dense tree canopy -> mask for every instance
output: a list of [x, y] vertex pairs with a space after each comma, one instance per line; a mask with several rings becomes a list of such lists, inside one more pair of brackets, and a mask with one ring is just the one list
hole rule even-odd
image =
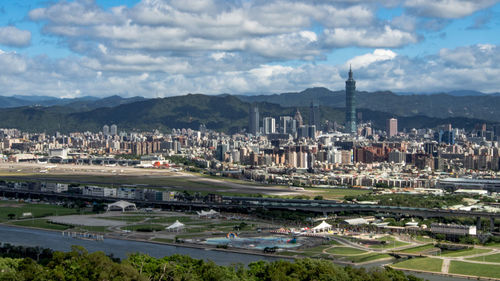
[[0, 281], [26, 281], [31, 280], [42, 281], [55, 280], [66, 281], [103, 280], [126, 281], [131, 280], [208, 281], [230, 280], [239, 281], [311, 281], [315, 280], [350, 281], [411, 281], [419, 279], [392, 269], [383, 269], [369, 270], [338, 266], [326, 260], [306, 259], [300, 259], [293, 262], [283, 260], [272, 262], [261, 261], [252, 263], [246, 267], [241, 264], [237, 264], [230, 266], [221, 266], [214, 263], [192, 258], [188, 256], [176, 255], [159, 258], [155, 258], [142, 254], [134, 254], [122, 262], [118, 262], [101, 252], [88, 253], [84, 248], [75, 246], [71, 252], [54, 252], [51, 259], [43, 263], [38, 263], [30, 258], [19, 259], [6, 257], [0, 258]]

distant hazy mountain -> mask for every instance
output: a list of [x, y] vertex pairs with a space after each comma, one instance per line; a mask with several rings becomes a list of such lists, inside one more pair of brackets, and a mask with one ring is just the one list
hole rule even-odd
[[[440, 118], [447, 118], [462, 117], [500, 122], [500, 95], [489, 94], [485, 94], [469, 96], [461, 96], [446, 94], [420, 95], [398, 95], [389, 91], [371, 92], [361, 92], [356, 93], [357, 108], [363, 109], [367, 109], [389, 113], [399, 116], [424, 116]], [[341, 108], [345, 107], [345, 91], [331, 91], [325, 88], [312, 88], [296, 93], [287, 93], [271, 95], [249, 96], [236, 96], [245, 102], [267, 102], [279, 104], [286, 107], [300, 106], [309, 104], [313, 101], [317, 101], [320, 105]], [[457, 94], [465, 94], [465, 92], [457, 92]]]
[[[248, 112], [250, 103], [241, 100], [241, 98], [229, 95], [217, 96], [197, 95], [190, 94], [183, 96], [144, 100], [127, 103], [111, 107], [102, 107], [86, 110], [74, 105], [45, 107], [34, 106], [0, 109], [0, 128], [17, 128], [28, 131], [54, 133], [55, 131], [66, 132], [83, 131], [88, 130], [96, 132], [100, 130], [104, 124], [117, 124], [119, 129], [134, 130], [144, 130], [182, 128], [189, 128], [198, 129], [200, 124], [205, 124], [207, 128], [232, 133], [240, 131], [248, 126]], [[372, 120], [376, 128], [384, 128], [386, 119], [392, 117], [397, 117], [400, 129], [433, 127], [443, 124], [450, 123], [455, 127], [471, 128], [474, 124], [484, 122], [478, 119], [459, 117], [447, 117], [443, 119], [416, 114], [409, 116], [401, 116], [392, 112], [378, 111], [376, 106], [374, 109], [359, 109], [363, 116], [363, 120]], [[306, 95], [299, 106], [282, 106], [278, 104], [264, 101], [258, 101], [261, 118], [266, 116], [277, 117], [285, 115], [293, 116], [297, 107], [301, 112], [307, 124], [308, 119], [309, 95], [327, 99], [343, 99], [343, 92], [330, 92], [330, 96], [324, 96], [329, 93], [324, 89], [317, 91], [310, 89], [301, 93], [282, 94], [286, 97], [299, 101], [301, 95]], [[324, 105], [320, 107], [321, 120], [335, 121], [341, 124], [344, 122], [344, 109]], [[378, 93], [373, 95], [387, 95], [389, 101], [395, 94]], [[115, 97], [109, 100], [119, 99]]]
[[9, 108], [27, 106], [41, 106], [45, 107], [54, 106], [68, 106], [76, 110], [88, 110], [103, 107], [112, 107], [127, 103], [143, 100], [146, 98], [141, 97], [123, 98], [117, 95], [101, 98], [90, 96], [86, 96], [75, 98], [59, 98], [46, 96], [22, 95], [16, 95], [12, 96], [0, 96], [0, 108]]

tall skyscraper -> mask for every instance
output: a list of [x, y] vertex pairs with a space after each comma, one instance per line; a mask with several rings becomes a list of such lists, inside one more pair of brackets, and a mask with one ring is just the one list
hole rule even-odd
[[102, 131], [104, 136], [108, 136], [110, 134], [110, 130], [108, 125], [104, 125], [103, 127], [103, 131]]
[[110, 129], [110, 133], [113, 137], [114, 136], [118, 134], [117, 129], [117, 125], [113, 124], [114, 125], [111, 125]]
[[317, 129], [318, 127], [319, 129], [320, 121], [320, 117], [319, 104], [316, 102], [311, 102], [309, 116], [309, 125], [315, 125]]
[[259, 115], [259, 110], [257, 106], [256, 105], [252, 105], [250, 106], [249, 115], [249, 133], [255, 135], [257, 135], [258, 134], [260, 130], [259, 129], [260, 124]]
[[272, 134], [276, 132], [276, 125], [275, 118], [270, 117], [266, 117], [264, 118], [263, 119], [263, 126], [264, 134]]
[[295, 133], [296, 129], [296, 120], [295, 120], [290, 116], [281, 116], [280, 119], [279, 125], [280, 133], [288, 134], [292, 134]]
[[350, 67], [348, 80], [346, 80], [346, 119], [345, 117], [346, 132], [353, 134], [357, 133], [356, 109], [355, 90], [356, 92], [356, 82], [353, 78], [352, 70]]
[[391, 119], [387, 119], [386, 124], [386, 131], [388, 138], [396, 136], [398, 131], [398, 124], [397, 119], [393, 118], [389, 118]]
[[295, 121], [296, 119], [297, 125], [296, 123], [297, 127], [304, 125], [303, 124], [303, 119], [300, 112], [298, 108], [297, 108], [294, 118]]

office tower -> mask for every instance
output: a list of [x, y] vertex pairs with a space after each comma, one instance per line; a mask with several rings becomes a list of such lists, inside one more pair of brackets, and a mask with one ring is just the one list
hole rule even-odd
[[311, 102], [309, 116], [309, 125], [315, 125], [317, 129], [318, 128], [319, 128], [320, 123], [320, 119], [319, 104], [318, 104], [315, 102]]
[[111, 125], [110, 129], [110, 133], [112, 136], [116, 136], [118, 134], [117, 131], [117, 125], [113, 124], [114, 125]]
[[275, 119], [271, 117], [265, 117], [263, 120], [264, 135], [265, 134], [271, 134], [276, 132], [276, 130]]
[[280, 126], [280, 133], [287, 134], [291, 134], [295, 132], [296, 128], [295, 123], [296, 125], [296, 121], [290, 116], [281, 116], [280, 119], [279, 128]]
[[294, 117], [294, 120], [295, 118], [297, 125], [296, 123], [297, 127], [299, 127], [303, 125], [303, 119], [300, 112], [297, 107], [297, 109]]
[[500, 137], [500, 124], [496, 124], [498, 125], [494, 125], [494, 128], [493, 126], [495, 136]]
[[398, 124], [397, 119], [393, 118], [391, 118], [386, 120], [386, 132], [388, 137], [390, 138], [396, 136], [398, 132]]
[[103, 128], [103, 135], [108, 136], [110, 134], [110, 130], [108, 125], [104, 125]]
[[304, 126], [299, 126], [297, 130], [297, 137], [298, 139], [302, 138], [306, 138], [315, 139], [316, 135], [316, 127], [313, 125], [302, 125]]
[[435, 133], [435, 140], [439, 143], [444, 143], [452, 145], [455, 144], [455, 135], [454, 131], [446, 131], [440, 130], [440, 131]]
[[401, 152], [398, 150], [394, 150], [390, 152], [389, 153], [389, 162], [397, 163], [401, 163], [405, 161], [406, 157], [406, 153], [405, 152]]
[[258, 134], [260, 130], [259, 129], [260, 124], [259, 115], [259, 110], [257, 106], [256, 105], [252, 105], [250, 106], [249, 115], [249, 133], [255, 135], [257, 135]]
[[356, 110], [356, 104], [355, 97], [356, 85], [355, 87], [356, 82], [353, 78], [352, 70], [350, 67], [348, 80], [346, 82], [346, 116], [345, 120], [346, 128], [346, 132], [353, 134], [357, 133]]
[[226, 144], [218, 144], [217, 148], [216, 149], [216, 159], [220, 161], [225, 161], [225, 155], [228, 150], [228, 145]]

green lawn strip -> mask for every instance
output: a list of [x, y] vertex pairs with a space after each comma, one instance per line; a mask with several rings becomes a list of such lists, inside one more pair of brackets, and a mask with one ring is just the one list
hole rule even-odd
[[78, 214], [78, 209], [66, 208], [61, 206], [44, 204], [26, 203], [18, 203], [12, 202], [10, 206], [5, 206], [8, 204], [3, 204], [0, 208], [0, 221], [5, 221], [9, 220], [9, 214], [14, 214], [16, 218], [21, 218], [24, 213], [31, 213], [33, 217], [37, 218], [42, 217], [50, 216], [63, 215]]
[[489, 262], [500, 263], [500, 253], [496, 253], [498, 254], [487, 255], [476, 257], [470, 258], [468, 258], [465, 260], [481, 261]]
[[300, 255], [300, 253], [287, 251], [282, 251], [278, 252], [279, 255], [288, 256], [293, 256]]
[[174, 239], [162, 238], [154, 238], [151, 240], [157, 242], [170, 243], [174, 243], [175, 241]]
[[372, 261], [380, 259], [390, 258], [392, 257], [388, 254], [376, 253], [368, 253], [363, 255], [349, 256], [345, 256], [343, 259], [343, 260], [350, 261], [354, 263], [360, 263]]
[[77, 231], [79, 231], [86, 232], [84, 231], [97, 232], [109, 232], [109, 231], [107, 226], [78, 226], [74, 228], [76, 232]]
[[409, 243], [396, 240], [394, 237], [388, 236], [384, 236], [386, 237], [383, 237], [376, 240], [387, 242], [384, 244], [382, 244], [370, 245], [369, 248], [378, 249], [384, 249], [397, 248], [403, 246], [411, 244]]
[[176, 221], [177, 220], [180, 222], [185, 223], [197, 221], [190, 217], [182, 216], [180, 217], [156, 217], [149, 220], [148, 221], [148, 222], [157, 223], [172, 223]]
[[157, 224], [139, 224], [137, 225], [132, 225], [121, 227], [122, 230], [139, 231], [145, 232], [156, 231], [161, 231], [165, 229], [165, 226]]
[[500, 243], [489, 243], [484, 246], [496, 248], [500, 248]]
[[366, 253], [366, 251], [350, 247], [334, 247], [327, 250], [326, 251], [327, 253], [335, 255], [356, 255], [364, 253]]
[[479, 254], [487, 253], [493, 250], [487, 249], [470, 248], [468, 249], [459, 250], [455, 251], [450, 251], [444, 252], [440, 255], [442, 256], [449, 257], [458, 257], [474, 255]]
[[452, 261], [450, 262], [449, 273], [468, 275], [485, 277], [498, 278], [500, 277], [500, 265], [481, 264], [477, 263], [471, 263], [459, 261]]
[[420, 253], [425, 252], [432, 249], [436, 249], [435, 248], [433, 244], [427, 244], [425, 245], [419, 246], [411, 248], [408, 248], [400, 250], [400, 252], [407, 253]]
[[314, 256], [322, 253], [322, 251], [332, 246], [330, 245], [322, 245], [318, 246], [310, 248], [303, 250], [304, 255], [309, 256]]
[[47, 219], [25, 219], [27, 220], [22, 220], [9, 222], [9, 224], [20, 226], [33, 227], [46, 229], [55, 230], [65, 230], [71, 228], [71, 226], [67, 225], [50, 223]]
[[326, 199], [341, 199], [345, 197], [346, 196], [357, 196], [369, 193], [371, 192], [370, 190], [354, 189], [342, 189], [334, 188], [330, 189], [322, 188], [306, 188], [305, 190], [309, 191], [313, 191], [315, 196], [319, 195], [324, 197]]
[[16, 174], [14, 175], [7, 176], [3, 179], [8, 181], [21, 180], [33, 180], [57, 182], [89, 184], [106, 185], [106, 186], [127, 184], [128, 185], [140, 185], [152, 187], [180, 187], [190, 189], [199, 190], [230, 189], [232, 188], [218, 183], [201, 182], [184, 177], [168, 176], [145, 176], [123, 175], [86, 175], [48, 174], [44, 175], [36, 174]]
[[394, 264], [395, 267], [409, 269], [428, 271], [435, 272], [441, 272], [442, 264], [443, 260], [442, 259], [430, 258], [413, 258], [397, 263]]
[[431, 243], [435, 241], [433, 238], [421, 236], [417, 236], [415, 237], [414, 238], [414, 239], [420, 242], [429, 243]]

